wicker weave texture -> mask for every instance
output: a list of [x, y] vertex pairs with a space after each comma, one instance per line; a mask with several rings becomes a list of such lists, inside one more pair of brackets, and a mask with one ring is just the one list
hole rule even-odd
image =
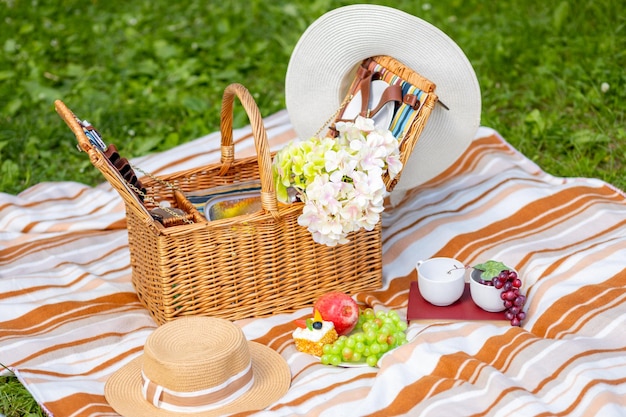
[[[329, 291], [343, 291], [351, 294], [380, 288], [382, 280], [381, 224], [371, 231], [362, 230], [351, 234], [347, 244], [329, 247], [314, 242], [309, 232], [297, 223], [297, 219], [302, 211], [302, 202], [285, 205], [277, 202], [274, 188], [269, 147], [261, 116], [250, 93], [238, 83], [226, 87], [223, 98], [221, 132], [222, 157], [220, 162], [191, 170], [182, 171], [159, 178], [141, 178], [147, 194], [190, 213], [193, 223], [166, 227], [153, 219], [148, 212], [155, 204], [140, 204], [102, 153], [92, 147], [71, 113], [61, 102], [57, 102], [57, 110], [75, 134], [82, 149], [88, 152], [92, 162], [125, 200], [133, 283], [139, 298], [156, 322], [161, 324], [185, 315], [206, 315], [234, 320], [293, 311], [312, 304], [316, 298]], [[251, 180], [261, 179], [263, 210], [252, 214], [208, 222], [183, 195], [187, 192]], [[232, 137], [233, 102], [238, 97], [250, 120], [257, 153], [255, 157], [236, 159]]]
[[158, 322], [165, 322], [183, 315], [208, 315], [234, 319], [265, 316], [277, 313], [292, 311], [310, 304], [323, 293], [336, 290], [352, 293], [379, 288], [381, 283], [381, 267], [380, 226], [370, 232], [356, 232], [349, 244], [330, 248], [313, 242], [307, 231], [297, 224], [298, 209], [282, 214], [282, 219], [277, 222], [269, 216], [249, 222], [222, 226], [207, 227], [200, 231], [175, 236], [151, 233], [131, 211], [128, 216], [129, 240], [131, 250], [132, 278], [139, 297]]

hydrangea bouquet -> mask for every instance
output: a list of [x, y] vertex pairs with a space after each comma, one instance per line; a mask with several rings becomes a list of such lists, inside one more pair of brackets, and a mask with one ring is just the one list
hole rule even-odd
[[347, 235], [362, 228], [372, 230], [379, 221], [387, 191], [382, 176], [387, 171], [392, 180], [402, 170], [397, 140], [389, 130], [375, 129], [373, 120], [359, 116], [354, 122], [338, 122], [335, 126], [339, 134], [336, 138], [321, 137], [313, 137], [307, 140], [292, 141], [277, 153], [273, 163], [273, 171], [278, 200], [285, 203], [291, 202], [294, 193], [304, 204], [302, 213], [297, 220], [300, 225], [308, 228], [316, 242], [330, 246], [348, 243]]

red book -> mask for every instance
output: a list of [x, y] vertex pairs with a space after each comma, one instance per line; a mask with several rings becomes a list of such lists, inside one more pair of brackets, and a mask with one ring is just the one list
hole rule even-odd
[[448, 306], [435, 306], [424, 300], [420, 293], [417, 281], [411, 281], [410, 286], [407, 313], [407, 321], [414, 321], [437, 322], [463, 321], [489, 321], [498, 324], [503, 324], [508, 325], [509, 323], [504, 316], [504, 312], [487, 312], [476, 305], [471, 298], [469, 286], [469, 282], [465, 284], [465, 289], [461, 298], [454, 303]]

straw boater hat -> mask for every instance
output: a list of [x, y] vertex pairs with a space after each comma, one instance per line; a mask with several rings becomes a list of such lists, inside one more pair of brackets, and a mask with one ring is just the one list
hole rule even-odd
[[435, 106], [395, 188], [400, 191], [410, 189], [431, 179], [449, 167], [466, 149], [475, 135], [480, 123], [481, 102], [480, 89], [475, 73], [469, 61], [457, 44], [439, 29], [419, 18], [398, 10], [384, 6], [357, 4], [336, 9], [325, 14], [308, 27], [299, 40], [291, 56], [286, 75], [286, 107], [294, 129], [300, 138], [305, 139], [315, 135], [340, 107], [355, 73], [355, 69], [364, 59], [380, 55], [390, 56], [434, 83], [438, 98], [449, 110], [440, 105]]
[[282, 397], [289, 388], [291, 377], [288, 365], [280, 355], [269, 347], [247, 340], [239, 327], [227, 320], [207, 317], [183, 317], [165, 324], [158, 328], [147, 338], [142, 355], [124, 366], [110, 377], [105, 386], [105, 395], [108, 402], [117, 412], [126, 417], [193, 416], [216, 416], [265, 408]]

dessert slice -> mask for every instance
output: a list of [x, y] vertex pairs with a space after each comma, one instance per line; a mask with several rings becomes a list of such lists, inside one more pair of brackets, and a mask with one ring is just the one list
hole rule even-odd
[[303, 320], [296, 321], [298, 328], [295, 329], [292, 335], [298, 350], [305, 353], [317, 356], [321, 356], [323, 346], [334, 342], [339, 337], [335, 330], [333, 322], [323, 320], [319, 311], [314, 310], [314, 317]]

